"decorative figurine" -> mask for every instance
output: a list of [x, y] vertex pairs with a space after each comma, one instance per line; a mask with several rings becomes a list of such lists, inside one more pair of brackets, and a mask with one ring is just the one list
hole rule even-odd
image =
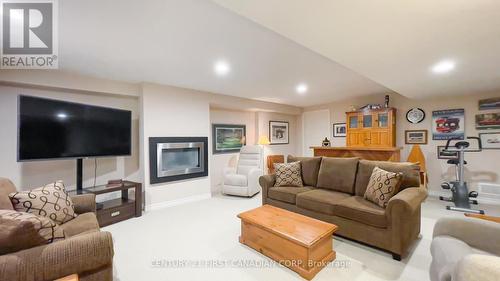
[[385, 107], [385, 108], [389, 108], [390, 97], [391, 96], [387, 95], [385, 97], [385, 105], [384, 103]]
[[327, 137], [325, 137], [325, 138], [322, 142], [322, 146], [325, 147], [329, 147], [331, 146], [331, 142], [329, 141]]

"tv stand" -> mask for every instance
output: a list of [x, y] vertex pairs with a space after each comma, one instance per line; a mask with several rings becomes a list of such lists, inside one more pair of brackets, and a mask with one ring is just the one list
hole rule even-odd
[[79, 159], [76, 159], [77, 166], [76, 177], [76, 186], [77, 192], [79, 192], [81, 193], [83, 189], [83, 159], [81, 158], [77, 158]]

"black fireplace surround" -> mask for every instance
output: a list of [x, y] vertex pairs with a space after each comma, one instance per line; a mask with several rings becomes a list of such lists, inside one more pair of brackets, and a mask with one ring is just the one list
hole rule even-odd
[[149, 137], [150, 184], [161, 183], [208, 176], [208, 137]]

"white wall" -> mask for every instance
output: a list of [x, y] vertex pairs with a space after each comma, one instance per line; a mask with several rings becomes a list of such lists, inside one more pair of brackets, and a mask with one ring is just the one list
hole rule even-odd
[[[475, 115], [479, 113], [492, 112], [500, 112], [500, 110], [494, 111], [479, 111], [478, 106], [478, 100], [483, 98], [496, 97], [500, 96], [500, 93], [489, 93], [464, 96], [455, 96], [451, 98], [446, 97], [430, 99], [409, 99], [400, 95], [395, 94], [391, 94], [391, 106], [397, 108], [397, 140], [398, 146], [403, 147], [402, 160], [406, 160], [412, 145], [405, 145], [404, 138], [404, 130], [412, 130], [425, 129], [429, 131], [429, 144], [420, 146], [426, 158], [429, 180], [430, 180], [429, 187], [430, 191], [436, 193], [441, 192], [440, 183], [445, 180], [450, 180], [454, 178], [454, 168], [447, 164], [445, 160], [437, 159], [437, 145], [445, 145], [445, 141], [433, 141], [431, 129], [431, 116], [433, 110], [464, 108], [466, 117], [466, 135], [471, 136], [476, 136], [482, 132], [491, 132], [483, 130], [479, 131], [475, 129]], [[470, 189], [475, 190], [480, 182], [500, 184], [498, 161], [500, 157], [500, 150], [485, 150], [481, 153], [470, 153], [466, 154], [466, 159], [469, 164], [466, 166], [466, 177], [469, 182]], [[354, 99], [350, 99], [325, 105], [306, 108], [305, 112], [314, 111], [320, 109], [326, 109], [330, 111], [331, 123], [346, 123], [345, 111], [349, 111], [350, 106], [354, 106], [358, 107], [370, 103], [384, 103], [384, 95], [374, 95]], [[411, 124], [406, 119], [406, 112], [413, 107], [423, 108], [427, 115], [426, 119], [421, 124]], [[345, 146], [345, 138], [332, 138], [332, 146]], [[321, 138], [316, 140], [318, 146], [321, 142]], [[332, 128], [330, 128], [330, 137], [332, 134]]]
[[[17, 95], [29, 95], [102, 106], [131, 110], [133, 122], [132, 127], [132, 157], [114, 157], [98, 158], [98, 166], [96, 184], [105, 184], [110, 179], [126, 179], [136, 181], [141, 181], [139, 167], [139, 113], [137, 97], [117, 96], [112, 95], [76, 93], [68, 91], [40, 90], [29, 88], [0, 86], [0, 123], [1, 127], [0, 148], [0, 177], [5, 177], [11, 179], [19, 189], [25, 190], [43, 185], [56, 180], [63, 180], [69, 190], [76, 188], [76, 160], [62, 160], [27, 162], [17, 162]], [[94, 176], [94, 159], [84, 160], [83, 186], [93, 186]]]
[[302, 154], [305, 156], [313, 156], [313, 151], [309, 148], [312, 146], [316, 146], [320, 145], [322, 140], [326, 137], [331, 138], [329, 133], [331, 124], [330, 119], [330, 114], [329, 110], [323, 110], [317, 110], [304, 112], [302, 116], [303, 128], [303, 143]]

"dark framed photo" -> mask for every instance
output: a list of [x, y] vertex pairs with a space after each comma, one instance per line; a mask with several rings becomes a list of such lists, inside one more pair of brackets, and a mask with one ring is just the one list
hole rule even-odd
[[334, 123], [333, 126], [333, 137], [346, 137], [346, 123]]
[[489, 113], [485, 114], [477, 114], [475, 118], [475, 123], [477, 131], [478, 130], [499, 129], [500, 129], [500, 114], [498, 113]]
[[428, 142], [428, 130], [405, 130], [405, 144], [427, 144]]
[[457, 159], [458, 157], [458, 152], [446, 152], [444, 151], [446, 147], [447, 146], [438, 146], [437, 149], [437, 153], [438, 159]]
[[440, 110], [432, 112], [432, 130], [433, 140], [440, 140], [459, 139], [463, 140], [465, 135], [465, 109], [450, 109], [448, 110]]
[[480, 110], [484, 110], [499, 109], [500, 107], [500, 97], [495, 97], [497, 98], [492, 98], [479, 100], [479, 108]]
[[246, 139], [246, 125], [215, 124], [212, 124], [213, 154], [231, 153], [235, 153], [239, 152], [242, 146], [245, 145]]
[[269, 129], [270, 143], [271, 145], [282, 144], [289, 144], [289, 122], [283, 121], [269, 121]]
[[481, 133], [480, 132], [479, 137], [481, 140], [483, 149], [500, 149], [500, 132], [498, 133]]

